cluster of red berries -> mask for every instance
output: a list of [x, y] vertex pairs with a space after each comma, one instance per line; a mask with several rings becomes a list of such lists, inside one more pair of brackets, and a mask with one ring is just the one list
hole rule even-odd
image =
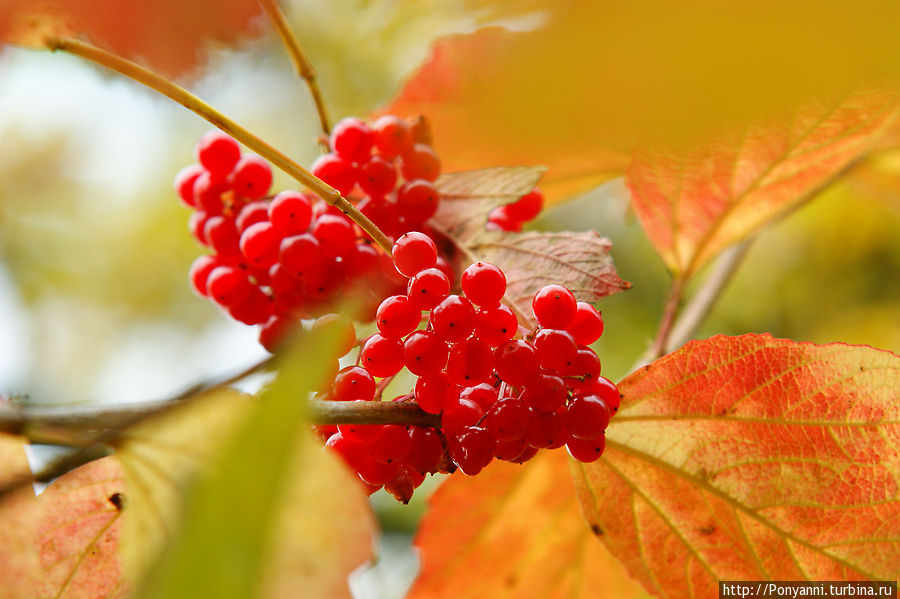
[[[360, 320], [371, 320], [380, 301], [406, 284], [393, 268], [389, 257], [372, 243], [345, 215], [309, 194], [289, 190], [267, 198], [273, 177], [268, 163], [256, 155], [242, 153], [237, 141], [220, 132], [210, 132], [201, 139], [196, 148], [197, 163], [184, 168], [174, 182], [180, 198], [194, 210], [188, 226], [197, 240], [213, 252], [196, 259], [190, 270], [190, 280], [195, 292], [214, 301], [236, 320], [250, 325], [261, 324], [260, 341], [270, 352], [287, 330], [296, 326], [298, 319], [321, 315], [340, 297], [351, 291], [358, 302]], [[334, 151], [319, 158], [312, 172], [357, 202], [359, 209], [391, 234], [421, 226], [437, 209], [438, 194], [432, 183], [439, 171], [439, 161], [429, 146], [413, 142], [413, 130], [405, 121], [386, 115], [370, 128], [358, 119], [344, 119], [335, 128], [329, 140]], [[448, 264], [441, 259], [441, 267], [452, 274]]]
[[[392, 377], [405, 367], [418, 377], [413, 394], [397, 400], [415, 399], [423, 411], [441, 416], [440, 428], [365, 425], [338, 426], [326, 440], [374, 491], [381, 485], [405, 502], [426, 474], [456, 470], [475, 476], [494, 458], [522, 464], [541, 450], [566, 446], [573, 457], [585, 463], [598, 459], [605, 448], [605, 429], [620, 403], [616, 385], [600, 375], [600, 361], [589, 346], [603, 334], [602, 316], [589, 304], [577, 301], [568, 288], [549, 284], [534, 295], [532, 308], [539, 326], [530, 331], [520, 327], [516, 314], [501, 301], [506, 291], [506, 277], [499, 267], [481, 262], [470, 265], [460, 278], [463, 295], [451, 294], [450, 280], [436, 267], [437, 250], [430, 237], [414, 231], [399, 238], [393, 249], [392, 259], [398, 271], [408, 278], [407, 292], [386, 298], [375, 313], [378, 332], [367, 339], [360, 350], [359, 365], [343, 369], [333, 383], [329, 399], [341, 401], [373, 401], [378, 377]], [[422, 314], [428, 312], [424, 328]]]

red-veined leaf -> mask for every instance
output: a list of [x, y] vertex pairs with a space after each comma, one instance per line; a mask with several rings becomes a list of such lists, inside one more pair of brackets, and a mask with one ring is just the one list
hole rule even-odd
[[598, 463], [575, 466], [576, 483], [587, 520], [604, 531], [601, 539], [646, 587], [662, 597], [715, 597], [718, 580], [779, 579], [783, 580], [896, 579], [900, 573], [900, 375], [900, 357], [882, 350], [842, 344], [816, 345], [772, 338], [766, 334], [696, 340], [626, 378], [620, 385], [623, 405], [607, 432], [607, 451]]
[[498, 462], [476, 477], [470, 478], [458, 473], [442, 484], [430, 501], [430, 505], [415, 542], [422, 554], [423, 568], [410, 594], [410, 599], [454, 599], [478, 597], [530, 599], [616, 597], [622, 599], [642, 599], [648, 596], [592, 535], [579, 513], [572, 489], [564, 451], [543, 452], [524, 466]]
[[843, 98], [817, 103], [795, 113], [792, 117], [763, 125], [751, 125], [702, 146], [676, 150], [659, 146], [648, 146], [637, 152], [626, 176], [636, 211], [650, 239], [670, 269], [687, 277], [726, 246], [740, 240], [806, 201], [864, 153], [893, 121], [897, 113], [898, 97], [896, 93], [876, 92], [858, 92]]

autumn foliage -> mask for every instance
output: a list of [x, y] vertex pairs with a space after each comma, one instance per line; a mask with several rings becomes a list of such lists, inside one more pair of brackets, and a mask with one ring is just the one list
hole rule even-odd
[[[580, 300], [602, 309], [608, 297], [632, 288], [612, 262], [612, 241], [587, 222], [580, 231], [551, 230], [539, 219], [522, 233], [487, 227], [491, 213], [541, 186], [552, 206], [566, 206], [576, 194], [617, 176], [628, 193], [630, 209], [672, 280], [656, 332], [645, 336], [647, 350], [618, 384], [622, 402], [605, 435], [606, 451], [596, 463], [581, 463], [558, 451], [542, 451], [524, 465], [496, 461], [473, 478], [454, 471], [432, 494], [414, 539], [422, 565], [407, 595], [411, 599], [474, 597], [715, 597], [719, 580], [896, 580], [900, 573], [900, 357], [892, 351], [840, 342], [817, 344], [759, 332], [698, 338], [697, 329], [741, 259], [731, 249], [751, 246], [764, 232], [872, 157], [896, 146], [900, 76], [884, 54], [893, 48], [872, 7], [830, 5], [807, 20], [792, 7], [774, 24], [761, 2], [747, 2], [745, 14], [700, 0], [671, 15], [665, 3], [653, 3], [670, 26], [645, 21], [632, 3], [615, 1], [602, 11], [589, 2], [486, 4], [506, 26], [530, 14], [532, 26], [485, 27], [435, 40], [430, 54], [385, 107], [371, 107], [372, 114], [426, 115], [445, 168], [435, 183], [441, 202], [426, 228], [439, 232], [446, 258], [457, 274], [477, 259], [501, 266], [508, 282], [504, 301], [525, 315], [536, 291], [549, 284], [565, 285]], [[70, 469], [36, 497], [24, 449], [39, 430], [26, 409], [0, 399], [0, 597], [351, 597], [347, 576], [374, 558], [375, 517], [362, 485], [309, 434], [312, 426], [339, 423], [316, 402], [297, 401], [327, 387], [335, 338], [307, 334], [255, 370], [271, 369], [271, 381], [254, 397], [215, 383], [115, 425], [95, 426], [50, 419], [52, 432], [75, 430], [74, 457], [102, 447], [107, 456]], [[229, 43], [267, 28], [255, 2], [231, 2], [212, 7], [167, 2], [153, 8], [103, 3], [87, 8], [57, 2], [18, 4], [0, 19], [0, 35], [7, 43], [41, 48], [61, 36], [81, 37], [172, 76], [200, 67], [209, 40]], [[731, 67], [769, 84], [770, 96], [707, 60], [728, 40]], [[797, 77], [792, 86], [770, 72], [778, 58], [797, 48], [777, 35], [793, 27], [804, 45], [783, 67]], [[846, 32], [841, 48], [815, 57], [816, 29]], [[715, 89], [693, 105], [699, 74], [672, 79], [667, 73], [694, 65]], [[634, 23], [630, 44], [662, 47], [619, 59], [609, 53], [626, 45], [622, 31]], [[671, 105], [661, 106], [645, 97], [652, 92], [669, 94]], [[748, 56], [757, 40], [770, 41], [756, 61]], [[855, 71], [839, 58], [867, 65]], [[618, 316], [603, 312], [608, 327]]]

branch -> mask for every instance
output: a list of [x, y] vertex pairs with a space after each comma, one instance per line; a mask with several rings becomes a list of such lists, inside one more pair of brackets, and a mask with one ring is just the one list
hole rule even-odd
[[305, 169], [281, 152], [188, 91], [163, 77], [135, 63], [87, 43], [68, 38], [53, 38], [46, 43], [51, 51], [64, 51], [103, 66], [145, 85], [179, 103], [243, 144], [308, 188], [330, 205], [336, 207], [349, 217], [390, 255], [393, 243], [383, 232], [335, 189]]
[[319, 119], [321, 128], [325, 136], [329, 135], [331, 129], [321, 92], [316, 79], [316, 72], [290, 28], [288, 23], [276, 0], [260, 0], [263, 7], [295, 67], [297, 74], [304, 79], [306, 83], [314, 102]]
[[673, 324], [678, 313], [686, 284], [687, 278], [680, 274], [673, 278], [665, 305], [662, 318], [653, 344], [645, 357], [648, 361], [652, 361], [664, 355]]
[[713, 306], [735, 273], [752, 243], [753, 237], [725, 250], [717, 261], [713, 270], [708, 276], [701, 287], [693, 296], [672, 329], [665, 347], [665, 353], [669, 353], [675, 350], [692, 338], [710, 312]]

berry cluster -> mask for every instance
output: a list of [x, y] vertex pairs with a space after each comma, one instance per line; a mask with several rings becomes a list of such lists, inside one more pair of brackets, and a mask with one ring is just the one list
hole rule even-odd
[[[196, 293], [212, 300], [238, 321], [250, 325], [261, 324], [260, 341], [271, 352], [287, 330], [297, 325], [298, 319], [321, 315], [339, 298], [352, 291], [359, 308], [358, 318], [370, 321], [381, 299], [402, 289], [406, 281], [395, 272], [389, 257], [367, 239], [348, 217], [309, 194], [286, 190], [267, 198], [273, 175], [267, 162], [255, 155], [242, 153], [237, 142], [221, 132], [210, 132], [201, 139], [196, 149], [197, 164], [186, 167], [176, 176], [175, 187], [182, 201], [195, 210], [188, 226], [197, 240], [213, 252], [196, 259], [190, 270], [190, 281]], [[312, 172], [358, 203], [359, 209], [392, 235], [421, 226], [437, 209], [438, 193], [431, 182], [437, 177], [441, 165], [429, 145], [414, 142], [414, 129], [401, 119], [385, 115], [370, 127], [358, 119], [346, 118], [336, 126], [329, 141], [334, 151], [317, 159]], [[450, 266], [442, 259], [438, 265], [451, 275]]]
[[396, 240], [392, 258], [397, 270], [408, 278], [406, 293], [387, 297], [375, 314], [378, 331], [363, 343], [358, 364], [340, 371], [331, 388], [330, 399], [341, 401], [370, 401], [375, 398], [376, 378], [392, 377], [405, 368], [418, 377], [413, 394], [397, 400], [415, 399], [422, 411], [441, 416], [440, 428], [389, 426], [340, 426], [328, 436], [327, 445], [335, 449], [373, 490], [381, 485], [405, 502], [427, 473], [451, 471], [458, 468], [468, 475], [477, 475], [493, 458], [519, 463], [529, 460], [539, 449], [566, 446], [573, 457], [586, 463], [600, 458], [605, 444], [604, 432], [620, 401], [616, 385], [600, 375], [600, 361], [588, 345], [599, 338], [604, 328], [601, 316], [590, 304], [578, 302], [569, 290], [556, 284], [542, 288], [534, 297], [532, 307], [539, 326], [530, 331], [520, 326], [516, 314], [501, 302], [506, 290], [506, 277], [499, 267], [481, 262], [468, 266], [461, 278], [462, 295], [451, 294], [450, 280], [436, 265], [437, 251], [430, 237], [414, 231]]
[[544, 201], [543, 194], [536, 188], [515, 202], [495, 208], [489, 215], [487, 228], [491, 230], [514, 232], [520, 232], [525, 223], [536, 218], [543, 208]]

